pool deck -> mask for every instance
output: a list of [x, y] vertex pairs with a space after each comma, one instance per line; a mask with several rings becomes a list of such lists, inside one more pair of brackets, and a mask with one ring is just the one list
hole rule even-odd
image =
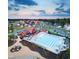
[[[30, 56], [28, 55], [33, 56], [40, 58], [41, 59], [45, 59], [45, 58], [41, 56], [38, 52], [33, 51], [26, 46], [24, 46], [20, 43], [18, 42], [22, 40], [18, 38], [16, 43], [8, 48], [8, 59], [16, 57], [20, 57], [23, 56], [21, 57], [26, 56]], [[15, 46], [17, 46], [18, 45], [22, 46], [22, 49], [21, 50], [17, 52], [12, 52], [14, 53], [10, 52], [10, 49]]]

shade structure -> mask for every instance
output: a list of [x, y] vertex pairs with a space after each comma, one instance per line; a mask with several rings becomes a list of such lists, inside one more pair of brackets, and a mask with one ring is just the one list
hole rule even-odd
[[23, 39], [26, 40], [39, 46], [43, 48], [52, 52], [56, 54], [58, 54], [62, 51], [66, 50], [68, 47], [65, 43], [64, 45], [65, 41], [66, 38], [64, 37], [54, 35], [43, 32], [42, 32], [38, 33], [38, 34], [34, 36], [29, 40], [26, 38]]

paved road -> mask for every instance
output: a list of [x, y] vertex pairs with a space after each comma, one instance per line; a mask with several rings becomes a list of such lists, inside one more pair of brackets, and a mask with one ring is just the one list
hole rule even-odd
[[[15, 44], [8, 48], [8, 59], [25, 59], [30, 57], [25, 57], [28, 56], [35, 56], [41, 59], [46, 59], [43, 57], [37, 52], [31, 50], [26, 46], [24, 46], [20, 43], [18, 42], [22, 40], [18, 39], [20, 38], [16, 39], [17, 41]], [[22, 49], [20, 51], [12, 53], [11, 51], [10, 53], [10, 49], [15, 46], [17, 46], [18, 45], [22, 46]], [[32, 57], [34, 58], [36, 57]], [[23, 56], [24, 56], [24, 57], [23, 58]], [[20, 57], [21, 58], [19, 58], [19, 57]]]
[[39, 59], [37, 57], [33, 56], [22, 56], [24, 57], [20, 57], [8, 58], [11, 59]]

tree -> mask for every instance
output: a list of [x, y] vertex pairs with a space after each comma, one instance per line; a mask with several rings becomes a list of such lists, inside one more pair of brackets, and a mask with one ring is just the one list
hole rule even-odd
[[14, 24], [10, 24], [8, 28], [8, 32], [13, 32], [13, 28], [14, 30], [13, 25]]

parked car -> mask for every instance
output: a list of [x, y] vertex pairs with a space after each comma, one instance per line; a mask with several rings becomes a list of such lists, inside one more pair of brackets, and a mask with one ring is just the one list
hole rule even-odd
[[20, 51], [19, 50], [23, 47], [20, 46], [16, 46], [14, 47], [9, 51], [14, 52]]

